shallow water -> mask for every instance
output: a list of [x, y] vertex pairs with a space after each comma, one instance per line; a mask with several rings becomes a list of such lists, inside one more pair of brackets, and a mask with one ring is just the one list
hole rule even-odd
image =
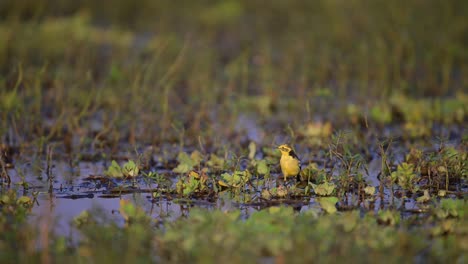
[[[200, 207], [225, 211], [240, 209], [243, 217], [247, 217], [253, 212], [269, 206], [284, 204], [291, 206], [297, 211], [320, 210], [320, 206], [314, 197], [305, 198], [301, 197], [293, 197], [286, 199], [276, 199], [269, 201], [260, 199], [261, 187], [257, 192], [251, 193], [252, 200], [246, 203], [237, 201], [228, 195], [220, 193], [214, 198], [184, 198], [174, 194], [162, 193], [160, 197], [152, 198], [152, 192], [160, 187], [156, 181], [143, 176], [139, 176], [133, 180], [113, 179], [103, 175], [111, 162], [98, 159], [87, 161], [83, 159], [76, 163], [71, 163], [67, 160], [66, 155], [61, 155], [61, 150], [57, 150], [51, 162], [50, 177], [47, 176], [47, 163], [45, 159], [34, 155], [30, 153], [23, 153], [17, 157], [14, 168], [8, 170], [13, 185], [24, 181], [28, 183], [28, 188], [18, 188], [18, 192], [22, 195], [37, 195], [37, 200], [32, 210], [35, 217], [30, 218], [31, 222], [39, 222], [48, 221], [50, 226], [56, 231], [62, 234], [73, 232], [69, 225], [77, 215], [86, 210], [99, 210], [119, 224], [124, 224], [123, 219], [119, 215], [120, 199], [129, 200], [143, 209], [157, 221], [171, 221], [186, 215], [191, 207]], [[347, 193], [345, 200], [340, 202], [338, 206], [340, 210], [360, 209], [377, 211], [383, 208], [395, 208], [408, 213], [414, 213], [425, 212], [416, 201], [417, 196], [407, 197], [396, 197], [389, 188], [385, 187], [381, 196], [379, 193], [381, 162], [381, 157], [370, 149], [371, 156], [366, 165], [367, 170], [361, 170], [367, 185], [376, 187], [376, 193], [372, 199], [363, 199], [355, 193]], [[151, 166], [151, 171], [156, 172], [168, 179], [174, 188], [179, 176], [171, 170], [173, 165], [178, 163], [172, 158], [168, 160], [166, 151], [152, 156], [156, 164]], [[317, 160], [320, 168], [326, 167], [327, 171], [337, 176], [338, 171], [323, 151], [319, 153], [304, 149], [298, 149], [304, 165]], [[247, 116], [241, 116], [237, 122], [236, 128], [241, 133], [248, 131], [247, 137], [250, 142], [261, 141], [263, 137], [263, 131], [255, 122]], [[407, 150], [404, 142], [398, 142], [392, 151], [392, 161], [397, 163], [403, 160]], [[272, 168], [272, 173], [268, 188], [275, 187], [282, 182], [276, 180], [280, 174], [277, 168]], [[137, 159], [133, 153], [120, 153], [116, 157], [120, 164], [127, 159]], [[437, 149], [438, 145], [434, 143], [424, 146], [425, 151]], [[241, 170], [246, 168], [248, 160], [240, 160], [238, 165]], [[172, 146], [169, 156], [174, 157], [179, 148]], [[255, 158], [264, 158], [265, 153], [258, 151]], [[458, 146], [459, 138], [446, 145]], [[462, 191], [468, 190], [465, 182], [458, 188]]]

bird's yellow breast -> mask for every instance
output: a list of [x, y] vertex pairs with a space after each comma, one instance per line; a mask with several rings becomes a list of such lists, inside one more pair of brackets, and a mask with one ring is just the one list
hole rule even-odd
[[299, 160], [296, 159], [288, 155], [282, 155], [281, 159], [280, 160], [280, 164], [282, 172], [285, 177], [292, 177], [297, 175], [300, 171]]

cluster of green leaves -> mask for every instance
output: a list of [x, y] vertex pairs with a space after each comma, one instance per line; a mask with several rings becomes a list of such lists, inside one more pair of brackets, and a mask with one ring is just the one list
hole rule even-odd
[[[463, 244], [466, 240], [462, 226], [468, 219], [458, 218], [453, 222], [457, 232], [449, 233], [449, 237], [439, 236], [432, 237], [432, 233], [425, 227], [406, 229], [405, 224], [397, 211], [383, 211], [376, 216], [371, 213], [361, 217], [358, 211], [347, 212], [333, 215], [325, 215], [317, 217], [316, 212], [311, 211], [301, 214], [295, 214], [291, 208], [273, 207], [253, 214], [247, 220], [240, 220], [239, 212], [224, 213], [193, 210], [189, 218], [169, 224], [159, 243], [163, 257], [173, 262], [185, 262], [189, 261], [202, 262], [242, 262], [248, 260], [253, 261], [265, 258], [295, 262], [313, 261], [319, 259], [323, 262], [334, 262], [338, 260], [372, 260], [383, 256], [390, 261], [412, 260], [416, 256], [421, 259], [445, 259], [460, 260], [467, 257]], [[181, 245], [180, 250], [174, 250], [176, 245]], [[445, 224], [442, 222], [436, 222], [437, 226]], [[467, 211], [466, 202], [462, 207]]]
[[185, 152], [180, 152], [177, 157], [177, 159], [179, 163], [177, 167], [173, 169], [173, 172], [180, 173], [187, 173], [194, 169], [196, 165], [197, 167], [203, 159], [203, 158], [202, 154], [198, 151], [194, 151], [189, 155]]
[[219, 262], [230, 263], [255, 262], [267, 259], [292, 262], [312, 262], [318, 259], [326, 263], [334, 263], [338, 261], [372, 261], [379, 257], [391, 261], [411, 261], [415, 258], [423, 260], [459, 262], [468, 257], [466, 252], [468, 217], [468, 203], [464, 200], [445, 199], [434, 203], [431, 213], [418, 218], [416, 223], [413, 218], [401, 218], [400, 212], [392, 210], [362, 213], [358, 211], [339, 212], [335, 214], [323, 214], [313, 208], [299, 214], [290, 207], [272, 207], [253, 213], [246, 219], [239, 210], [230, 211], [191, 209], [189, 216], [165, 222], [157, 222], [146, 213], [144, 209], [127, 200], [121, 200], [119, 212], [126, 224], [122, 225], [111, 220], [104, 214], [98, 210], [85, 211], [74, 219], [75, 226], [80, 233], [80, 243], [66, 244], [67, 237], [48, 234], [51, 247], [41, 248], [32, 246], [39, 237], [34, 228], [18, 215], [27, 215], [31, 204], [27, 198], [17, 198], [13, 190], [2, 195], [0, 206], [2, 210], [0, 225], [2, 231], [0, 235], [0, 260], [15, 260], [20, 262], [46, 254], [50, 260], [73, 263], [126, 260], [147, 262], [156, 259], [160, 261], [175, 263], [188, 262], [196, 263]]
[[416, 184], [419, 178], [418, 177], [414, 170], [414, 165], [403, 162], [402, 164], [398, 165], [397, 170], [393, 172], [392, 171], [391, 178], [392, 182], [397, 182], [400, 187], [406, 190], [409, 190], [413, 192], [416, 192], [419, 188]]
[[221, 178], [218, 182], [220, 186], [222, 186], [230, 188], [244, 188], [245, 184], [247, 184], [251, 178], [252, 177], [251, 173], [247, 170], [243, 170], [245, 171], [235, 171], [232, 173], [222, 173]]
[[139, 175], [139, 166], [132, 160], [130, 160], [123, 165], [122, 167], [114, 160], [113, 160], [109, 168], [106, 170], [105, 175], [115, 178], [124, 178], [122, 177], [129, 178], [133, 178]]
[[[461, 123], [466, 119], [467, 113], [466, 105], [468, 102], [468, 96], [462, 92], [458, 92], [455, 97], [450, 99], [432, 98], [413, 99], [400, 93], [396, 93], [389, 98], [388, 101], [379, 101], [374, 105], [370, 107], [368, 114], [369, 119], [381, 125], [389, 124], [393, 122], [402, 122], [405, 135], [414, 138], [430, 135], [432, 124], [436, 122], [447, 124]], [[354, 104], [349, 104], [346, 111], [347, 115], [352, 118], [353, 123], [357, 123], [362, 119], [366, 118], [366, 110]]]
[[415, 149], [411, 149], [409, 153], [406, 156], [405, 161], [406, 167], [419, 171], [421, 175], [427, 176], [429, 179], [429, 187], [433, 187], [438, 190], [443, 189], [448, 190], [450, 184], [459, 182], [459, 181], [468, 177], [468, 153], [461, 147], [457, 149], [451, 146], [442, 146], [438, 151], [432, 152], [422, 153], [422, 151]]
[[[33, 205], [33, 200], [27, 196], [18, 196], [15, 190], [10, 189], [6, 191], [1, 190], [0, 195], [0, 260], [7, 260], [16, 262], [22, 260], [27, 260], [24, 255], [25, 252], [31, 254], [31, 248], [34, 248], [34, 240], [30, 239], [30, 235], [35, 235], [33, 226], [29, 225], [27, 221]], [[18, 248], [22, 248], [23, 250], [18, 251]]]
[[194, 171], [190, 171], [186, 176], [182, 176], [182, 178], [180, 178], [176, 184], [176, 192], [185, 196], [189, 196], [196, 192], [199, 192], [208, 191], [207, 180], [208, 182], [208, 177], [204, 171], [200, 174]]

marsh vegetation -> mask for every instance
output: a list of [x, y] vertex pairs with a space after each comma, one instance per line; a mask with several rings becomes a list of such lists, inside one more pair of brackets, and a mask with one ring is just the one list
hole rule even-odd
[[[115, 0], [112, 6], [94, 1], [9, 0], [0, 3], [0, 262], [78, 262], [230, 262], [321, 262], [385, 260], [389, 262], [466, 262], [468, 255], [467, 151], [468, 71], [468, 4], [463, 1], [380, 1], [270, 1], [183, 1]], [[300, 180], [282, 180], [277, 145], [289, 143], [302, 160]]]

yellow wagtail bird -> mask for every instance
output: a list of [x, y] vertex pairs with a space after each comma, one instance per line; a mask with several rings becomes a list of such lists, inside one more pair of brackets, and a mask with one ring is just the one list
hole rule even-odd
[[281, 156], [280, 163], [281, 168], [284, 179], [285, 182], [288, 177], [298, 177], [295, 179], [300, 180], [300, 178], [299, 174], [301, 170], [301, 164], [300, 160], [296, 154], [291, 147], [290, 148], [287, 144], [283, 144], [278, 147], [278, 148], [281, 152]]

